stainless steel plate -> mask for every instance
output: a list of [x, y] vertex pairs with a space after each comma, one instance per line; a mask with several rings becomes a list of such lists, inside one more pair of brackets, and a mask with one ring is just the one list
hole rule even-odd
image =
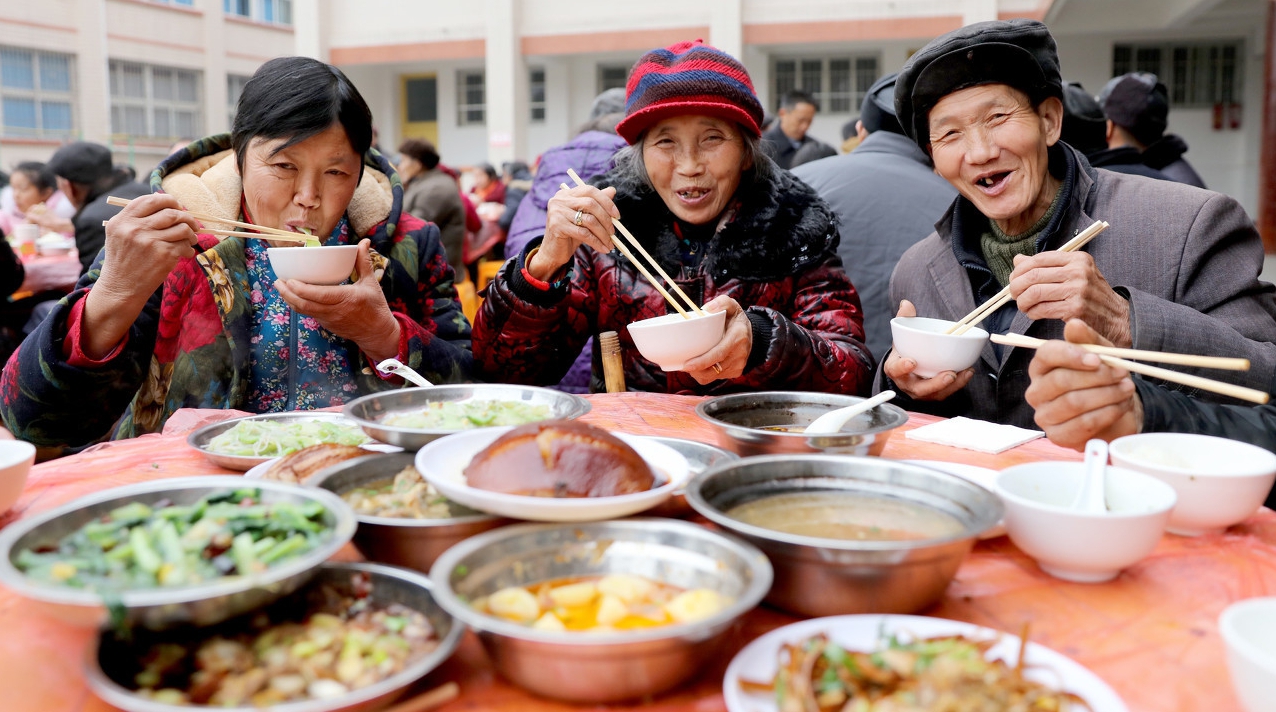
[[225, 468], [240, 471], [246, 471], [277, 456], [256, 457], [221, 454], [208, 449], [208, 444], [211, 439], [244, 421], [262, 421], [299, 422], [322, 420], [357, 426], [354, 422], [335, 412], [307, 411], [289, 411], [291, 412], [262, 414], [231, 419], [208, 425], [191, 432], [188, 436], [187, 443], [205, 455], [212, 463]]

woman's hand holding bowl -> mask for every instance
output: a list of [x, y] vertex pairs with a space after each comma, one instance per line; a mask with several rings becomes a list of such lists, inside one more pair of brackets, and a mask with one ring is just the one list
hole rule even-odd
[[387, 303], [379, 282], [380, 275], [374, 270], [370, 254], [370, 241], [364, 238], [359, 244], [355, 263], [357, 278], [352, 284], [331, 286], [307, 284], [296, 280], [277, 280], [275, 286], [282, 298], [297, 312], [314, 318], [326, 329], [337, 336], [354, 341], [373, 363], [398, 355], [400, 328]]
[[106, 254], [99, 277], [86, 299], [83, 318], [94, 328], [83, 330], [82, 350], [89, 358], [103, 358], [117, 345], [140, 314], [148, 299], [162, 284], [180, 260], [194, 257], [198, 225], [172, 195], [151, 194], [133, 200], [107, 223], [105, 233]]
[[[966, 386], [975, 373], [973, 367], [959, 372], [943, 371], [930, 378], [923, 378], [914, 374], [917, 364], [915, 360], [900, 355], [896, 350], [892, 349], [883, 367], [884, 373], [896, 384], [896, 389], [916, 400], [940, 401], [949, 397]], [[902, 300], [896, 317], [913, 317], [917, 316], [915, 307], [908, 300]]]
[[[739, 377], [743, 372], [752, 349], [752, 328], [743, 308], [730, 296], [720, 295], [704, 305], [703, 309], [708, 313], [725, 311], [727, 322], [721, 340], [707, 352], [684, 362], [683, 370], [702, 385], [721, 379], [727, 380]], [[720, 368], [720, 372], [714, 369], [715, 364]]]
[[[540, 247], [526, 266], [531, 275], [543, 281], [551, 281], [560, 268], [569, 263], [577, 248], [583, 244], [605, 254], [612, 250], [614, 231], [611, 218], [620, 218], [619, 212], [613, 201], [616, 191], [611, 187], [600, 189], [587, 185], [558, 191], [548, 204], [546, 231]], [[578, 210], [580, 219], [577, 223]]]

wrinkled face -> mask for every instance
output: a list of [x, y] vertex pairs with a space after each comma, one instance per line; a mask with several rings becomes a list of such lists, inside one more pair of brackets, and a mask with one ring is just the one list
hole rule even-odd
[[1062, 104], [1055, 98], [1046, 99], [1035, 111], [1025, 94], [1006, 85], [994, 84], [974, 87], [955, 92], [941, 99], [929, 113], [929, 128], [932, 157], [936, 172], [947, 180], [988, 218], [997, 221], [1008, 234], [1019, 234], [1031, 226], [1045, 212], [1053, 198], [1052, 179], [1048, 176], [1047, 149], [1059, 139], [1062, 116]]
[[25, 213], [33, 206], [48, 199], [53, 193], [52, 189], [41, 190], [21, 171], [14, 171], [10, 178], [10, 185], [13, 191], [13, 196], [19, 211]]
[[644, 134], [642, 146], [643, 158], [649, 179], [664, 202], [679, 219], [692, 224], [704, 224], [716, 219], [726, 207], [739, 185], [743, 171], [751, 167], [745, 164], [744, 140], [736, 123], [708, 116], [686, 115], [667, 118], [657, 123]]
[[245, 203], [255, 224], [300, 232], [303, 226], [324, 240], [336, 226], [345, 212], [359, 181], [361, 158], [354, 150], [341, 124], [334, 124], [323, 132], [277, 152], [287, 139], [253, 139], [246, 150], [242, 175]]
[[804, 102], [800, 102], [792, 109], [781, 108], [778, 113], [781, 131], [792, 140], [801, 140], [807, 133], [816, 113], [816, 109], [814, 105]]

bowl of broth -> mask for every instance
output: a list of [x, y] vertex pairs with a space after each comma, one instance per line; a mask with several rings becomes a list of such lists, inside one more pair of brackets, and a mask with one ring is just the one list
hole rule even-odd
[[774, 455], [753, 457], [715, 467], [694, 477], [686, 488], [689, 505], [716, 525], [749, 541], [768, 555], [774, 569], [774, 580], [766, 601], [806, 617], [866, 613], [912, 613], [938, 601], [979, 535], [995, 526], [1003, 515], [1003, 504], [994, 492], [962, 478], [922, 466], [878, 458], [819, 455]]
[[713, 428], [718, 446], [744, 457], [784, 453], [802, 453], [860, 455], [880, 455], [893, 431], [908, 421], [908, 414], [897, 406], [887, 403], [852, 418], [835, 434], [806, 435], [805, 428], [821, 416], [833, 410], [863, 402], [863, 397], [813, 392], [761, 391], [726, 395], [707, 399], [696, 406], [696, 414]]

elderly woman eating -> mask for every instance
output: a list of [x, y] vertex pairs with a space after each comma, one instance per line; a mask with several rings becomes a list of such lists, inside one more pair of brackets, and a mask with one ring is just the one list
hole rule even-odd
[[[1059, 141], [1063, 109], [1059, 62], [1053, 37], [1040, 21], [1016, 20], [978, 23], [938, 37], [910, 58], [897, 80], [895, 102], [902, 127], [932, 158], [936, 169], [960, 194], [936, 225], [937, 232], [908, 250], [894, 269], [890, 291], [900, 314], [957, 320], [1007, 286], [1014, 300], [980, 325], [992, 333], [1017, 333], [1047, 339], [1060, 337], [1067, 319], [1079, 319], [1117, 346], [1249, 358], [1254, 366], [1245, 373], [1210, 374], [1253, 387], [1268, 388], [1276, 374], [1276, 301], [1273, 286], [1257, 281], [1264, 257], [1257, 231], [1239, 204], [1226, 196], [1197, 188], [1093, 168], [1079, 152]], [[902, 407], [949, 416], [964, 415], [1031, 428], [1034, 412], [1025, 400], [1032, 350], [986, 345], [974, 368], [922, 378], [915, 374], [916, 362], [894, 350], [884, 359], [875, 387], [904, 393]], [[1058, 248], [1097, 219], [1112, 225], [1079, 252], [1062, 253]]]
[[[107, 225], [106, 246], [70, 296], [63, 300], [6, 365], [3, 377], [3, 417], [16, 436], [54, 452], [113, 436], [119, 438], [158, 431], [174, 410], [184, 407], [235, 408], [261, 412], [335, 406], [361, 394], [399, 386], [372, 367], [393, 356], [437, 382], [467, 379], [471, 366], [468, 325], [462, 315], [437, 227], [399, 212], [403, 193], [391, 166], [370, 148], [371, 113], [357, 90], [338, 69], [312, 59], [291, 56], [266, 62], [244, 87], [231, 134], [201, 139], [170, 157], [151, 174], [152, 195], [134, 200]], [[358, 244], [353, 277], [339, 286], [320, 286], [275, 278], [263, 240], [209, 236], [184, 209], [317, 236], [326, 245]]]
[[[650, 52], [637, 62], [628, 81], [626, 115], [616, 130], [629, 144], [617, 158], [617, 168], [585, 186], [561, 190], [549, 202], [544, 237], [533, 240], [495, 279], [475, 322], [474, 352], [481, 371], [503, 380], [532, 384], [557, 383], [589, 336], [608, 329], [619, 332], [628, 389], [693, 394], [772, 388], [858, 393], [868, 387], [872, 359], [864, 346], [860, 302], [837, 257], [838, 234], [833, 213], [810, 188], [778, 168], [758, 148], [762, 110], [743, 65], [725, 53], [695, 41]], [[682, 289], [708, 311], [726, 311], [727, 327], [719, 343], [684, 363], [681, 371], [664, 372], [637, 352], [625, 326], [670, 311], [662, 297], [614, 247], [612, 218], [619, 218]], [[600, 356], [595, 346], [593, 390], [601, 390]]]

